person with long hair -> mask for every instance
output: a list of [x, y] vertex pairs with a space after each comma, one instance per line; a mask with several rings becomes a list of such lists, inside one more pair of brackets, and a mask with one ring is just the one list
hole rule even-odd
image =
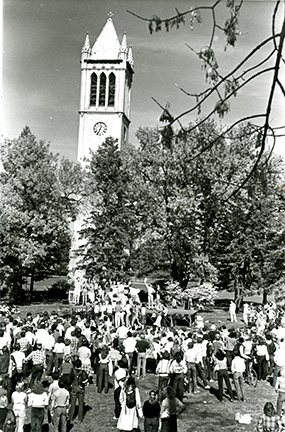
[[184, 405], [179, 399], [175, 397], [175, 392], [173, 388], [168, 386], [163, 389], [163, 394], [165, 397], [161, 404], [161, 432], [177, 432], [177, 415], [181, 413], [184, 409]]
[[129, 377], [125, 385], [120, 394], [120, 398], [121, 410], [117, 425], [117, 429], [122, 432], [129, 431], [135, 432], [139, 430], [138, 417], [142, 418], [143, 414], [140, 395], [138, 388], [136, 386], [135, 380], [133, 377]]
[[280, 417], [277, 415], [273, 405], [271, 402], [267, 402], [264, 406], [263, 414], [261, 414], [258, 420], [257, 429], [258, 432], [277, 432], [282, 430]]
[[214, 371], [217, 371], [218, 377], [218, 398], [222, 403], [223, 397], [223, 381], [225, 381], [227, 388], [230, 401], [233, 401], [233, 393], [231, 385], [227, 368], [227, 361], [224, 353], [220, 350], [218, 350], [218, 351], [214, 357], [214, 361], [215, 365]]

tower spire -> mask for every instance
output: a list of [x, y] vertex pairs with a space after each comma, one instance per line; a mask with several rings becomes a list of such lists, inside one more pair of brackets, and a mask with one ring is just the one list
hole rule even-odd
[[89, 52], [91, 47], [90, 44], [90, 39], [89, 32], [87, 32], [84, 44], [82, 48], [82, 53], [87, 53]]
[[130, 46], [128, 50], [128, 57], [127, 59], [130, 65], [133, 67], [134, 65], [133, 55], [132, 46]]
[[122, 52], [126, 53], [128, 48], [127, 43], [127, 36], [126, 32], [125, 32], [122, 39], [121, 46], [121, 50], [120, 48], [121, 52]]
[[120, 50], [120, 44], [113, 22], [112, 18], [113, 14], [110, 12], [106, 23], [97, 39], [94, 44], [92, 48], [92, 55], [97, 59], [103, 60], [106, 59], [118, 59], [119, 54]]

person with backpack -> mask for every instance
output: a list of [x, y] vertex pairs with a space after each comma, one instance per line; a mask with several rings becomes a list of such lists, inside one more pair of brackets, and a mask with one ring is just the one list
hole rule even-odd
[[122, 432], [129, 431], [135, 432], [139, 430], [139, 417], [142, 419], [143, 415], [139, 390], [136, 385], [134, 377], [129, 377], [125, 385], [120, 394], [120, 398], [121, 410], [117, 425], [117, 429]]
[[88, 383], [88, 376], [86, 372], [82, 369], [82, 365], [81, 360], [78, 359], [74, 361], [74, 376], [72, 384], [71, 383], [70, 400], [69, 416], [71, 423], [74, 417], [75, 411], [76, 402], [78, 399], [78, 419], [80, 422], [83, 420], [84, 410], [85, 388]]

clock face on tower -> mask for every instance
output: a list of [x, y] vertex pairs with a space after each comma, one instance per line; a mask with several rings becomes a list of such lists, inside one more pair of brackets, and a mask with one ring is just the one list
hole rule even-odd
[[94, 125], [93, 129], [94, 133], [99, 136], [101, 136], [105, 134], [107, 130], [107, 125], [103, 122], [98, 122]]

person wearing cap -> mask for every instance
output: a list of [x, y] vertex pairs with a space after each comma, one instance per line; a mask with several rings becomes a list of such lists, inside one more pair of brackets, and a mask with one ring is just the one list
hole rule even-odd
[[45, 352], [42, 348], [42, 344], [39, 342], [37, 342], [36, 347], [37, 348], [33, 351], [26, 357], [25, 362], [27, 362], [31, 360], [33, 365], [32, 368], [32, 372], [31, 376], [30, 387], [32, 387], [35, 381], [40, 381], [41, 378], [45, 367], [46, 367], [46, 356]]

